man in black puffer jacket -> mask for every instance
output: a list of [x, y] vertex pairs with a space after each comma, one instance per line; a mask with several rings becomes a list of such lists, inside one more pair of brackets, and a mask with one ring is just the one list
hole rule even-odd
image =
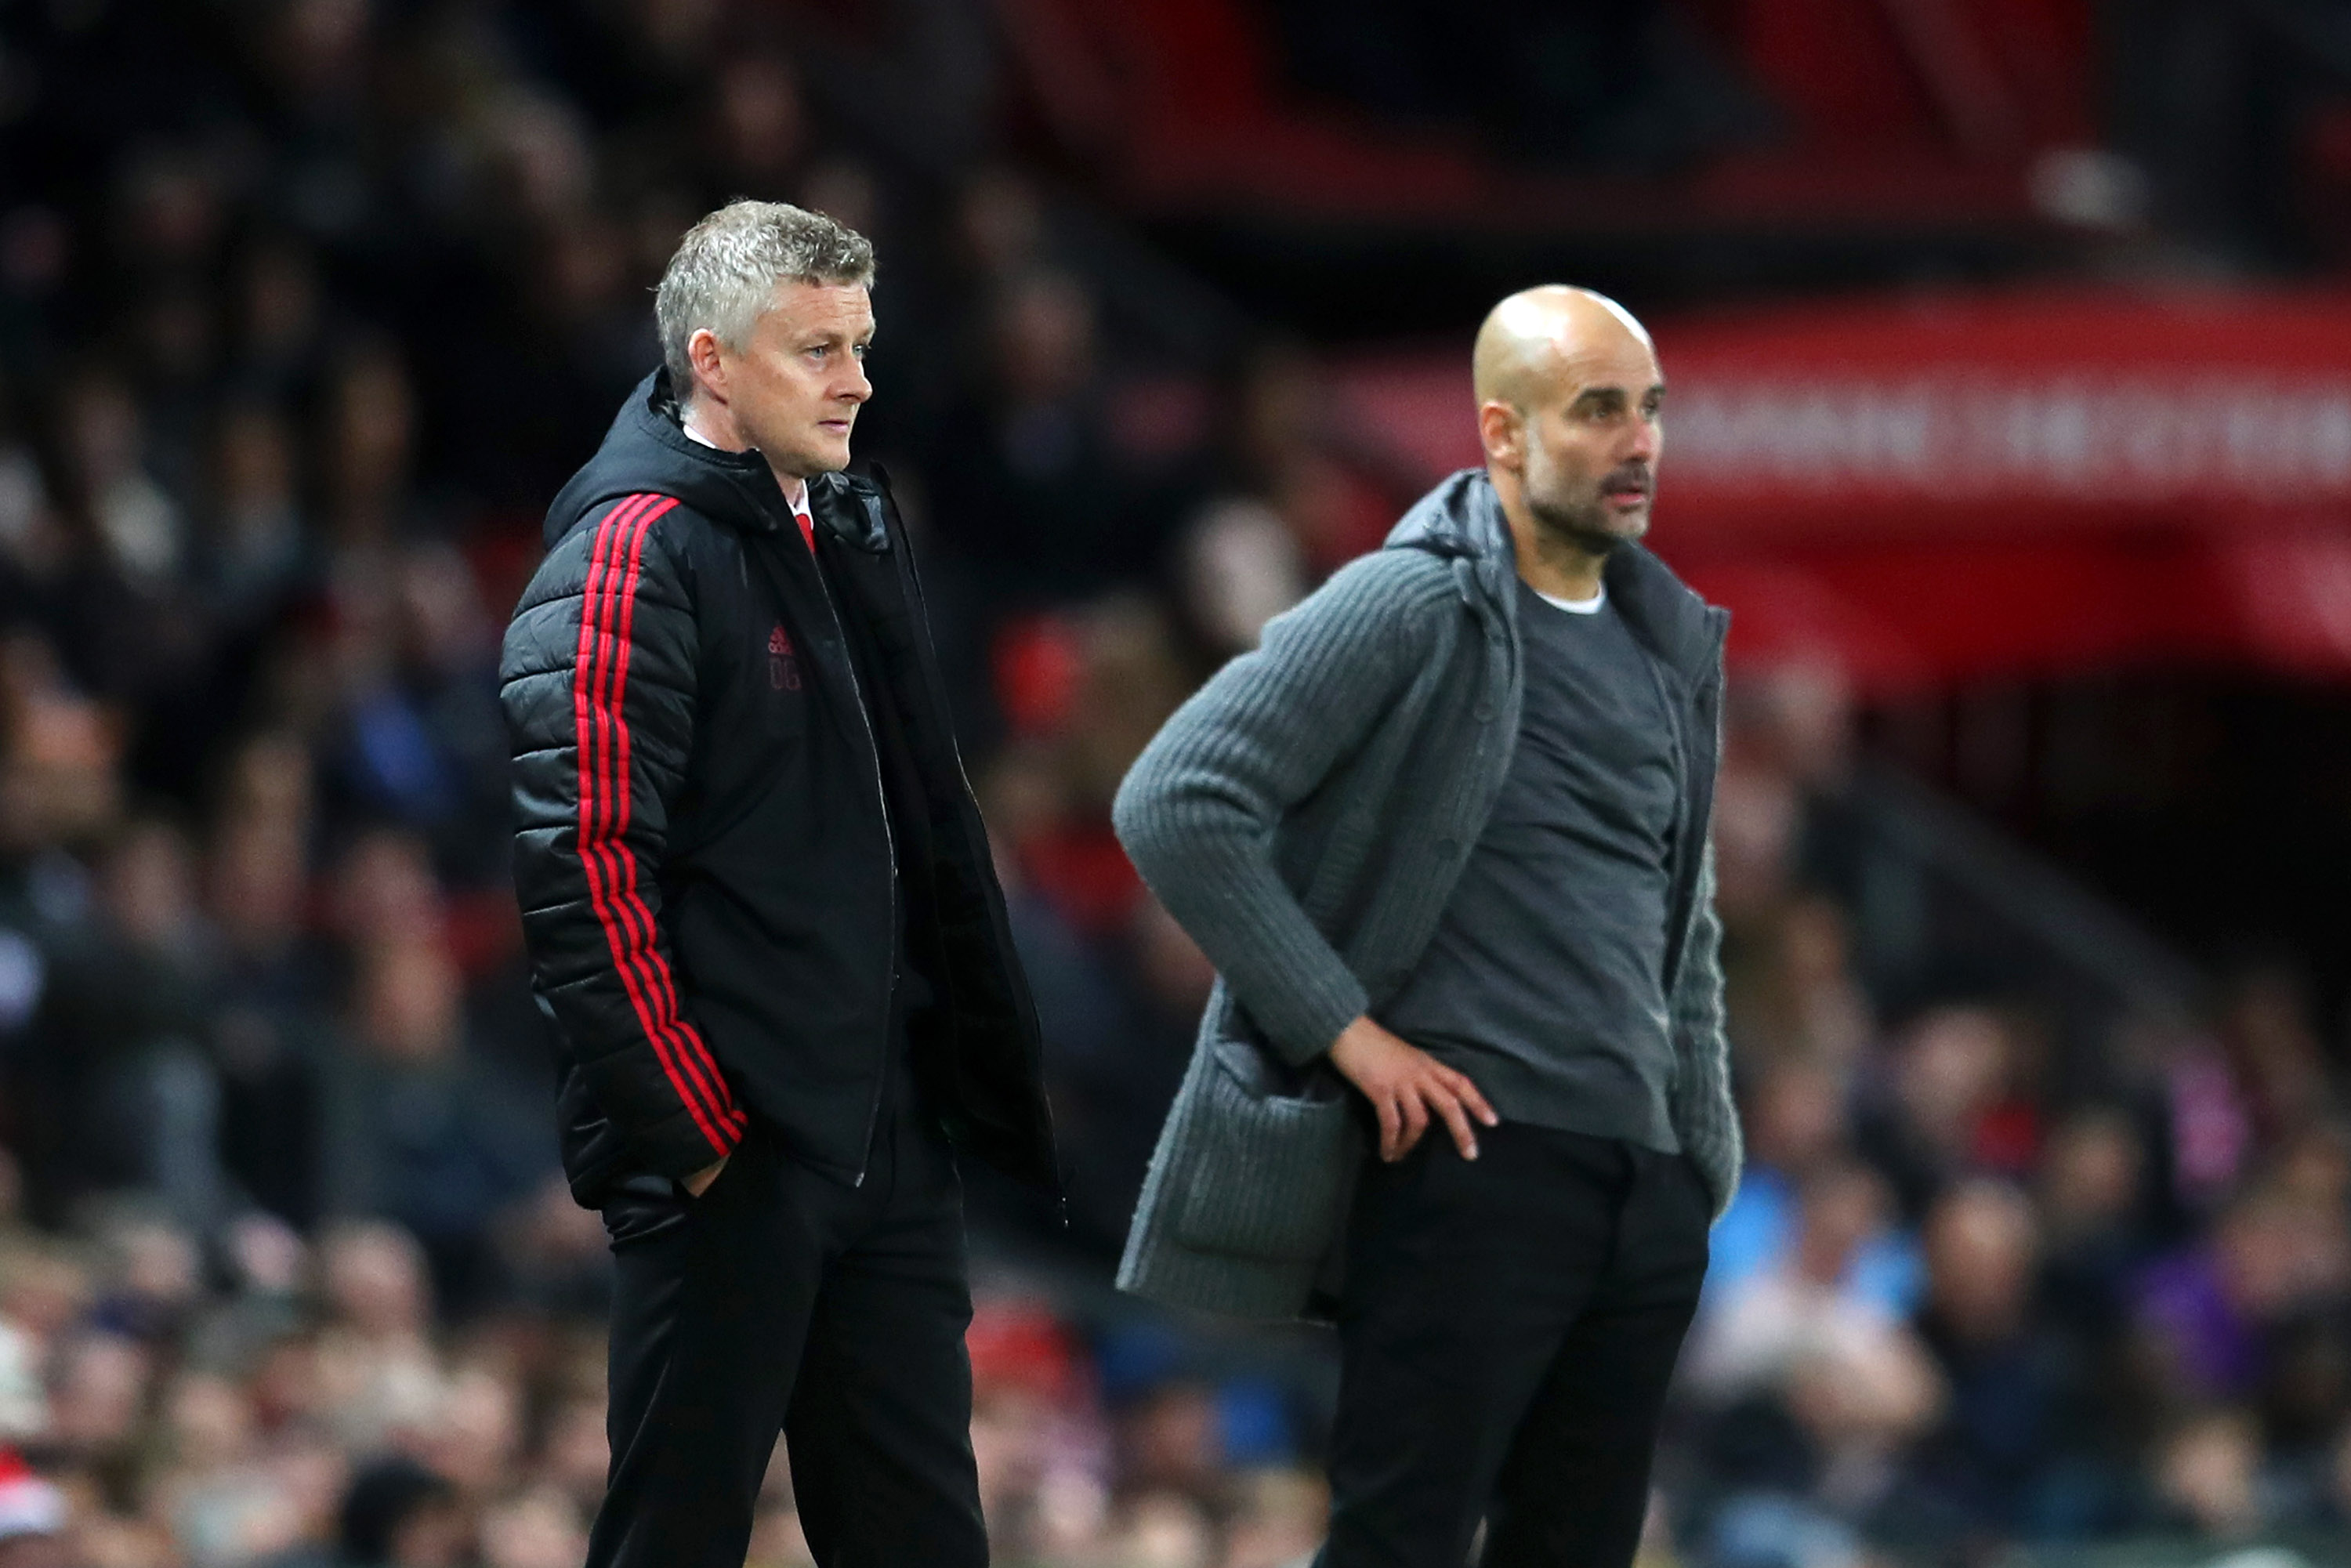
[[513, 743], [517, 882], [538, 1003], [558, 1040], [563, 1153], [576, 1198], [602, 1211], [617, 1260], [611, 1391], [611, 1484], [592, 1533], [590, 1564], [736, 1567], [778, 1429], [788, 1430], [798, 1508], [820, 1563], [982, 1564], [987, 1555], [968, 1437], [967, 1292], [955, 1152], [972, 1153], [1038, 1186], [1055, 1182], [1036, 1019], [951, 730], [910, 549], [883, 478], [844, 474], [854, 416], [872, 391], [861, 365], [872, 329], [871, 245], [826, 217], [778, 204], [735, 202], [687, 234], [656, 296], [665, 365], [631, 395], [599, 452], [549, 508], [547, 555], [513, 617], [502, 658], [503, 699]]

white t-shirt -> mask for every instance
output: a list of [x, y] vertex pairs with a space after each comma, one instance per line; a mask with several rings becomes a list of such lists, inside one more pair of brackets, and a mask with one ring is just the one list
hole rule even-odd
[[1596, 614], [1605, 606], [1606, 593], [1604, 586], [1592, 597], [1584, 600], [1571, 600], [1534, 591], [1544, 601], [1564, 612], [1585, 615]]

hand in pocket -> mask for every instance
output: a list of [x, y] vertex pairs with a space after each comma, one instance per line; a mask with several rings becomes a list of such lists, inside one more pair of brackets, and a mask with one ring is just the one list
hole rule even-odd
[[722, 1156], [718, 1161], [683, 1178], [681, 1184], [688, 1195], [698, 1198], [706, 1191], [726, 1166], [731, 1156]]

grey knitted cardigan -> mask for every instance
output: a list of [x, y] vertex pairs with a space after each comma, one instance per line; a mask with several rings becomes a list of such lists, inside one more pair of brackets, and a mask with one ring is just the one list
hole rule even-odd
[[[1338, 1249], [1356, 1172], [1367, 1155], [1362, 1119], [1322, 1053], [1346, 1025], [1395, 994], [1421, 956], [1502, 783], [1518, 732], [1523, 683], [1512, 540], [1485, 472], [1454, 474], [1406, 513], [1381, 550], [1346, 565], [1309, 600], [1269, 624], [1260, 649], [1234, 659], [1172, 717], [1126, 777], [1113, 810], [1116, 829], [1134, 865], [1219, 971], [1187, 1072], [1155, 1150], [1118, 1277], [1121, 1288], [1161, 1301], [1265, 1319], [1327, 1315], [1338, 1283]], [[1684, 785], [1667, 966], [1676, 1059], [1667, 1089], [1672, 1126], [1709, 1184], [1718, 1217], [1736, 1188], [1742, 1150], [1729, 1085], [1708, 824], [1717, 763], [1726, 612], [1708, 607], [1648, 551], [1630, 545], [1614, 554], [1604, 577], [1613, 601], [1654, 661], [1674, 716]]]

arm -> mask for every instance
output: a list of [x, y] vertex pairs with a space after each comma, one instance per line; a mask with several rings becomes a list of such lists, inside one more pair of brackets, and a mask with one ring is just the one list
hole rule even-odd
[[1416, 552], [1389, 551], [1351, 562], [1309, 600], [1268, 625], [1261, 648], [1234, 659], [1174, 716], [1130, 770], [1114, 805], [1114, 824], [1129, 855], [1155, 893], [1202, 948], [1280, 1055], [1301, 1065], [1323, 1053], [1367, 1007], [1366, 992], [1283, 882], [1272, 857], [1274, 831], [1286, 812], [1322, 784], [1334, 765], [1360, 744], [1426, 660], [1434, 618], [1451, 610], [1456, 590], [1444, 564]]
[[1382, 1158], [1401, 1159], [1435, 1119], [1443, 1120], [1465, 1158], [1478, 1157], [1472, 1120], [1492, 1126], [1498, 1119], [1472, 1082], [1369, 1019], [1365, 989], [1312, 923], [1272, 862], [1273, 834], [1285, 812], [1323, 783], [1333, 766], [1360, 744], [1428, 658], [1432, 617], [1453, 612], [1457, 592], [1447, 567], [1416, 552], [1381, 552], [1350, 564], [1310, 600], [1269, 625], [1260, 649], [1235, 659], [1173, 717], [1129, 772], [1115, 806], [1116, 827], [1131, 858], [1176, 919], [1198, 943], [1278, 1052], [1301, 1065], [1327, 1051], [1333, 1066], [1365, 1095], [1378, 1121]]
[[684, 1015], [660, 918], [659, 869], [693, 737], [697, 630], [691, 603], [658, 528], [673, 500], [632, 496], [567, 536], [543, 563], [507, 631], [500, 675], [514, 761], [515, 871], [536, 992], [597, 1103], [650, 1171], [705, 1185], [739, 1140], [747, 1121], [701, 1035]]
[[1719, 1218], [1737, 1188], [1743, 1158], [1741, 1133], [1732, 1092], [1729, 1049], [1725, 1023], [1724, 978], [1720, 957], [1722, 925], [1714, 907], [1716, 882], [1714, 849], [1709, 840], [1703, 852], [1692, 924], [1672, 1000], [1672, 1021], [1677, 1054], [1683, 1066], [1670, 1111], [1677, 1134], [1707, 1178]]

